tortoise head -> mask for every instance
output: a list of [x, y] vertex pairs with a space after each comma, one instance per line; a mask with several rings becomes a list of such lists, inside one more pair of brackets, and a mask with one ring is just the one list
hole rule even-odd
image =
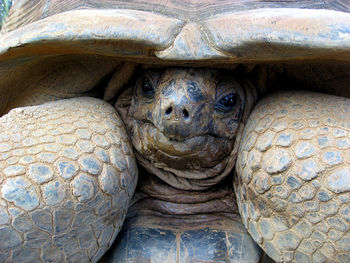
[[[134, 146], [136, 150], [138, 158], [145, 167], [175, 187], [188, 189], [208, 187], [222, 179], [227, 173], [226, 168], [234, 162], [234, 151], [235, 139], [238, 133], [246, 102], [246, 94], [242, 86], [232, 75], [212, 69], [194, 68], [169, 68], [165, 69], [155, 69], [146, 71], [136, 81], [129, 110], [125, 120]], [[194, 181], [198, 182], [198, 186], [193, 185]]]

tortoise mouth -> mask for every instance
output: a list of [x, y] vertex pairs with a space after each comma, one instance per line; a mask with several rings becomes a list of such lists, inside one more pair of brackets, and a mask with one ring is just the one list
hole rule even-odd
[[153, 163], [160, 163], [164, 166], [170, 167], [181, 170], [199, 170], [214, 167], [231, 154], [233, 147], [233, 142], [230, 140], [209, 134], [198, 134], [189, 136], [180, 141], [168, 137], [157, 127], [149, 121], [133, 120], [133, 125], [132, 140], [135, 148], [140, 154]]
[[168, 136], [162, 132], [162, 130], [157, 127], [151, 122], [147, 120], [148, 121], [143, 121], [142, 125], [146, 132], [147, 136], [150, 141], [152, 145], [154, 145], [155, 149], [164, 153], [170, 156], [183, 157], [196, 155], [201, 149], [208, 141], [210, 137], [215, 137], [208, 134], [202, 134], [190, 135], [185, 137], [173, 136]]

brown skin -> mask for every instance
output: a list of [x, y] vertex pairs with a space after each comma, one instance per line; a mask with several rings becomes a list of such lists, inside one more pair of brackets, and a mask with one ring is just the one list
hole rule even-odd
[[[145, 168], [171, 185], [179, 189], [194, 190], [206, 189], [219, 182], [229, 173], [235, 160], [235, 139], [238, 133], [244, 109], [246, 97], [245, 91], [235, 78], [226, 73], [211, 69], [179, 68], [168, 68], [166, 69], [155, 69], [146, 71], [136, 82], [130, 107], [127, 113], [121, 114], [125, 121], [135, 149], [137, 158]], [[201, 184], [195, 184], [201, 180]]]

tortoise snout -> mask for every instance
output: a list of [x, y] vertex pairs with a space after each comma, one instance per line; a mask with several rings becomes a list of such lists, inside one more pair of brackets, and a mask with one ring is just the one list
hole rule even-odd
[[178, 140], [182, 140], [186, 138], [186, 137], [190, 135], [193, 129], [193, 111], [191, 105], [186, 103], [173, 101], [169, 101], [170, 104], [164, 105], [162, 112], [163, 118], [162, 124], [164, 133], [167, 137]]
[[172, 121], [179, 122], [189, 122], [191, 119], [190, 113], [188, 109], [184, 106], [182, 107], [178, 105], [176, 106], [171, 105], [167, 107], [166, 108], [164, 114], [165, 120], [167, 121], [174, 122]]
[[210, 96], [205, 97], [206, 93], [202, 90], [207, 86], [203, 85], [200, 85], [194, 80], [187, 78], [192, 78], [188, 71], [184, 70], [179, 70], [174, 72], [177, 73], [176, 78], [174, 76], [167, 81], [161, 82], [160, 87], [161, 91], [159, 94], [159, 102], [157, 105], [159, 112], [157, 109], [157, 120], [156, 124], [160, 131], [162, 131], [165, 136], [174, 140], [183, 141], [191, 137], [204, 134], [208, 131], [210, 116]]

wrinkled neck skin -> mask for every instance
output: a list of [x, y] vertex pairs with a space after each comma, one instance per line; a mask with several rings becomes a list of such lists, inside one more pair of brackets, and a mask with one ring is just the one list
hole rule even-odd
[[[217, 70], [197, 68], [168, 68], [144, 71], [137, 80], [134, 86], [121, 95], [116, 106], [125, 123], [135, 149], [135, 154], [140, 164], [147, 170], [150, 175], [141, 179], [138, 197], [141, 201], [136, 206], [150, 209], [164, 215], [176, 215], [183, 216], [193, 214], [209, 213], [231, 214], [235, 212], [236, 208], [230, 179], [225, 179], [234, 167], [241, 134], [246, 119], [256, 99], [255, 89], [247, 82], [238, 81], [231, 72], [221, 72]], [[229, 187], [218, 186], [224, 179]]]
[[204, 224], [207, 227], [229, 229], [237, 226], [231, 222], [240, 221], [234, 192], [232, 188], [232, 180], [226, 178], [220, 183], [206, 190], [198, 191], [191, 191], [178, 189], [169, 185], [157, 177], [146, 172], [141, 169], [140, 174], [140, 178], [137, 191], [128, 210], [127, 218], [132, 222], [132, 225], [149, 226], [149, 228], [162, 226], [164, 228], [183, 231], [186, 229], [193, 229], [202, 228]]

